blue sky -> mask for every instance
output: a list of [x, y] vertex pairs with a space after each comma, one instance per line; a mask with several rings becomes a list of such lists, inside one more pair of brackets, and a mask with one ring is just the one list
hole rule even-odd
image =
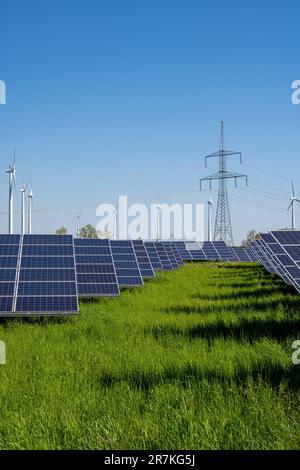
[[[98, 202], [115, 202], [119, 194], [127, 194], [130, 200], [156, 202], [158, 192], [162, 202], [206, 202], [209, 192], [198, 193], [199, 179], [213, 172], [216, 167], [210, 162], [211, 169], [204, 169], [204, 155], [216, 151], [219, 144], [219, 121], [224, 119], [226, 147], [243, 152], [243, 166], [234, 156], [229, 165], [230, 170], [249, 174], [249, 188], [236, 189], [229, 183], [230, 203], [235, 242], [239, 242], [251, 228], [262, 230], [289, 226], [291, 217], [286, 211], [290, 195], [290, 179], [294, 177], [296, 190], [300, 196], [300, 158], [299, 145], [300, 106], [291, 104], [291, 82], [300, 78], [299, 61], [299, 1], [271, 2], [205, 1], [147, 0], [141, 1], [91, 0], [84, 2], [64, 0], [12, 1], [2, 3], [0, 10], [1, 25], [0, 78], [7, 84], [7, 104], [0, 107], [0, 232], [7, 232], [7, 178], [5, 171], [16, 148], [18, 186], [30, 181], [35, 195], [34, 232], [52, 232], [63, 223], [74, 233], [76, 209], [82, 210], [82, 223], [97, 223], [95, 212]], [[15, 209], [20, 207], [20, 194]], [[19, 214], [15, 214], [18, 229]], [[217, 193], [212, 193], [216, 204]]]

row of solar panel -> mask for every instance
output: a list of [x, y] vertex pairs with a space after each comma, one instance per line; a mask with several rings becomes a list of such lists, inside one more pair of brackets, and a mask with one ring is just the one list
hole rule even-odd
[[256, 258], [256, 260], [262, 264], [266, 270], [281, 277], [284, 281], [286, 283], [293, 286], [300, 293], [300, 231], [284, 231], [271, 231], [267, 233], [261, 233], [259, 239], [250, 243], [249, 247]]
[[56, 235], [0, 235], [0, 313], [41, 314], [78, 312], [78, 297], [118, 296], [122, 287], [143, 286], [143, 278], [153, 278], [158, 270], [170, 271], [181, 266], [184, 261], [199, 260], [251, 261], [247, 250], [236, 252], [230, 249], [222, 242], [187, 243], [183, 242], [159, 242], [136, 240], [114, 241], [94, 239], [74, 239], [69, 235], [62, 236]]

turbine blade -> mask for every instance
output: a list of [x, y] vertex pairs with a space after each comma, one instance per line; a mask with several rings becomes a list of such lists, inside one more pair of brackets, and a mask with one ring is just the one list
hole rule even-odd
[[293, 204], [293, 202], [292, 200], [289, 206], [288, 205], [287, 212]]
[[291, 181], [292, 191], [293, 197], [295, 197], [294, 187], [293, 180]]

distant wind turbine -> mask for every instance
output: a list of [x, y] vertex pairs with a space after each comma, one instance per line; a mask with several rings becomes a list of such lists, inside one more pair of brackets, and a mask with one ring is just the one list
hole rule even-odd
[[16, 185], [16, 175], [15, 158], [16, 152], [14, 152], [14, 155], [13, 164], [9, 166], [8, 170], [6, 172], [9, 176], [9, 202], [8, 221], [8, 228], [9, 234], [13, 234], [13, 195]]
[[208, 209], [208, 241], [212, 241], [212, 219], [213, 205], [211, 195], [210, 198], [208, 202], [207, 201]]
[[295, 196], [294, 185], [292, 180], [291, 184], [292, 188], [292, 196], [290, 199], [291, 201], [289, 206], [287, 210], [291, 210], [289, 209], [292, 208], [292, 230], [296, 230], [296, 221], [294, 204], [297, 202], [300, 203], [300, 200]]
[[32, 207], [33, 193], [31, 189], [30, 191], [27, 195], [29, 203], [28, 210], [28, 234], [32, 234]]
[[25, 221], [26, 195], [28, 187], [28, 184], [22, 187], [20, 191], [21, 191], [22, 195], [21, 210], [21, 235], [24, 235], [25, 233]]

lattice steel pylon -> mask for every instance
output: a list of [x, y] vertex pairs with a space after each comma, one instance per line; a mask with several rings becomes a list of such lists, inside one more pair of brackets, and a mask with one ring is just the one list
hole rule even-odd
[[205, 165], [207, 168], [207, 159], [217, 157], [219, 158], [219, 171], [211, 175], [200, 180], [200, 190], [202, 190], [202, 181], [209, 181], [210, 190], [212, 187], [212, 180], [219, 180], [218, 198], [214, 232], [214, 241], [223, 241], [228, 245], [233, 245], [233, 237], [230, 212], [227, 187], [227, 180], [235, 178], [235, 185], [237, 188], [237, 178], [246, 178], [246, 185], [248, 184], [247, 175], [229, 172], [227, 170], [227, 156], [239, 155], [240, 159], [240, 163], [242, 163], [242, 156], [241, 152], [225, 150], [224, 139], [224, 124], [221, 120], [221, 129], [220, 150], [205, 157]]

